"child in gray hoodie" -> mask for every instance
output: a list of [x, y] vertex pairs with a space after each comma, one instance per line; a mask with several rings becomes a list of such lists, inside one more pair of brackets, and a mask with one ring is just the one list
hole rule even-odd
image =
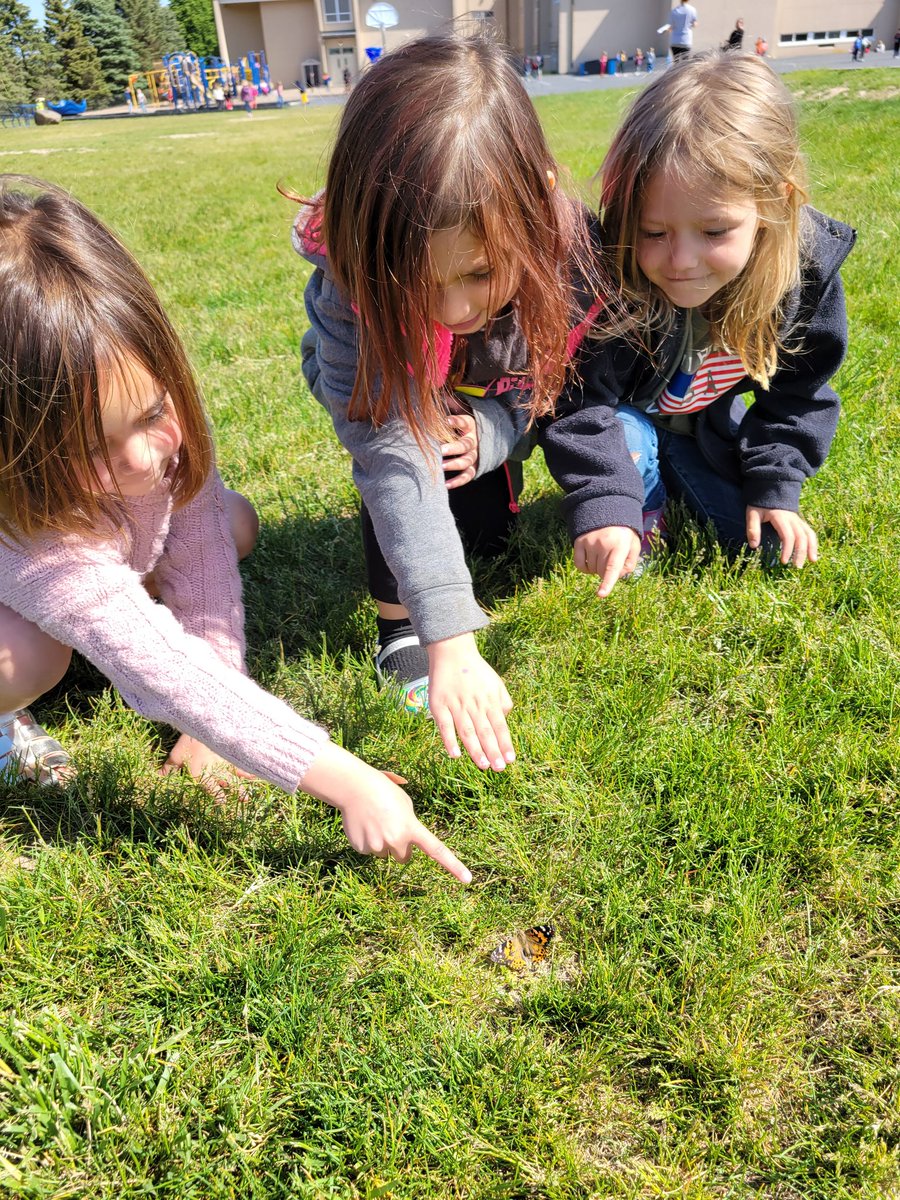
[[[504, 683], [478, 653], [473, 632], [488, 623], [474, 596], [464, 549], [495, 555], [504, 547], [515, 518], [520, 470], [515, 462], [532, 419], [550, 413], [564, 380], [569, 358], [602, 308], [594, 277], [592, 236], [583, 210], [556, 187], [557, 170], [532, 105], [502, 48], [480, 36], [420, 38], [389, 54], [362, 77], [345, 107], [323, 194], [303, 209], [294, 229], [295, 248], [316, 267], [305, 292], [311, 328], [303, 343], [304, 372], [315, 397], [329, 410], [338, 437], [352, 456], [354, 477], [363, 499], [363, 534], [370, 588], [378, 608], [379, 640], [376, 668], [396, 687], [407, 710], [430, 709], [450, 756], [460, 755], [457, 734], [476, 765], [501, 771], [515, 756], [505, 719], [512, 705]], [[615, 419], [601, 440], [609, 462], [603, 536], [613, 581], [637, 560], [641, 487]]]

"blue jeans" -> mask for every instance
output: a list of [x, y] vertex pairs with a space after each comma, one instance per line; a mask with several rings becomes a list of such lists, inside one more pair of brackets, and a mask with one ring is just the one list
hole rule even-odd
[[[644, 481], [644, 510], [662, 508], [668, 495], [682, 499], [701, 525], [713, 524], [719, 543], [731, 550], [737, 550], [746, 545], [746, 504], [739, 486], [718, 474], [705, 460], [694, 438], [657, 427], [641, 410], [628, 406], [619, 406], [615, 413], [624, 426], [626, 445]], [[762, 542], [767, 551], [779, 545], [779, 541], [770, 525], [764, 525]]]

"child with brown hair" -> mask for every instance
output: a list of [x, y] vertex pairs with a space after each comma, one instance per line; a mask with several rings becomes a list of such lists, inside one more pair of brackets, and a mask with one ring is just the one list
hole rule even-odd
[[799, 568], [818, 557], [818, 536], [798, 510], [802, 485], [824, 463], [836, 428], [840, 401], [829, 383], [846, 353], [847, 325], [839, 270], [855, 240], [854, 230], [806, 205], [806, 177], [792, 98], [774, 71], [756, 55], [716, 51], [685, 59], [649, 85], [634, 102], [601, 168], [603, 244], [626, 297], [639, 319], [640, 339], [587, 344], [581, 364], [582, 386], [560, 405], [559, 418], [542, 433], [548, 466], [570, 496], [570, 532], [586, 549], [588, 571], [601, 536], [592, 504], [605, 493], [601, 462], [594, 437], [615, 410], [644, 483], [644, 547], [663, 531], [666, 496], [680, 497], [701, 523], [712, 523], [720, 543], [733, 550], [762, 545]]
[[341, 810], [346, 834], [357, 851], [406, 859], [417, 845], [459, 879], [470, 876], [456, 857], [415, 818], [409, 798], [392, 780], [330, 742], [327, 734], [250, 680], [245, 671], [243, 615], [237, 559], [254, 544], [258, 519], [248, 500], [225, 489], [217, 471], [197, 384], [180, 342], [151, 285], [127, 249], [92, 213], [59, 188], [23, 176], [0, 176], [0, 710], [0, 769], [8, 777], [59, 783], [72, 770], [66, 750], [39, 726], [27, 707], [65, 675], [73, 647], [96, 665], [141, 715], [171, 724], [181, 732], [163, 771], [184, 767], [213, 791], [227, 785], [238, 769], [292, 792], [299, 787]]
[[[323, 193], [300, 213], [294, 245], [315, 267], [304, 297], [312, 327], [303, 344], [304, 370], [313, 393], [329, 411], [339, 439], [352, 456], [354, 478], [362, 497], [363, 538], [370, 591], [377, 604], [379, 643], [375, 669], [398, 690], [408, 711], [429, 707], [450, 755], [459, 755], [457, 734], [477, 766], [501, 770], [515, 758], [505, 718], [512, 704], [504, 683], [478, 653], [473, 632], [488, 623], [474, 596], [464, 550], [495, 556], [506, 545], [518, 508], [520, 443], [532, 418], [551, 411], [566, 375], [568, 360], [602, 308], [586, 212], [557, 186], [558, 170], [517, 71], [503, 49], [483, 36], [422, 38], [388, 54], [361, 77], [344, 110]], [[607, 468], [599, 541], [608, 590], [637, 560], [641, 486], [612, 413], [598, 447]]]

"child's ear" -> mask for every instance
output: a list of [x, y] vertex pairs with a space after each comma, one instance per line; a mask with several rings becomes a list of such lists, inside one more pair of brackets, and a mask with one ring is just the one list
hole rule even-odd
[[555, 173], [551, 170], [549, 168], [546, 172], [549, 184], [551, 190], [554, 190], [557, 182]]

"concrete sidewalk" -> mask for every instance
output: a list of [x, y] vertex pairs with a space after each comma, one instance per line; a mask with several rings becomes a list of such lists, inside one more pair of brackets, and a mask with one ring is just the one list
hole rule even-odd
[[[636, 72], [632, 69], [613, 75], [565, 75], [545, 74], [541, 80], [531, 77], [522, 79], [526, 90], [532, 98], [548, 95], [631, 88], [649, 82], [655, 75], [666, 69], [665, 58], [658, 59], [653, 73]], [[853, 63], [848, 52], [833, 52], [794, 58], [767, 58], [767, 62], [780, 74], [817, 69], [838, 69], [865, 71], [873, 67], [891, 67], [900, 69], [900, 57], [894, 58], [892, 52], [870, 53], [862, 63]], [[167, 103], [155, 108], [150, 104], [146, 114], [137, 111], [130, 113], [125, 105], [118, 105], [64, 119], [68, 121], [119, 118], [138, 119], [161, 115], [175, 115], [176, 111]], [[342, 104], [347, 96], [342, 87], [327, 89], [323, 87], [308, 90], [309, 105]], [[295, 88], [285, 88], [286, 107], [301, 107], [301, 92]], [[273, 95], [259, 96], [257, 111], [277, 109]], [[216, 112], [216, 108], [193, 110], [180, 108], [177, 112], [186, 115], [196, 112]], [[234, 104], [232, 114], [243, 114], [243, 106], [239, 101]]]
[[[635, 72], [629, 63], [625, 72], [612, 75], [545, 75], [541, 81], [532, 77], [524, 79], [526, 89], [533, 98], [544, 95], [626, 88], [649, 82], [657, 74], [666, 69], [665, 57], [658, 58], [653, 73]], [[838, 69], [865, 71], [874, 67], [891, 67], [900, 69], [900, 57], [894, 59], [892, 49], [879, 54], [872, 52], [860, 63], [853, 62], [849, 53], [832, 51], [808, 56], [788, 58], [767, 57], [766, 61], [778, 73], [785, 74], [803, 70]]]

